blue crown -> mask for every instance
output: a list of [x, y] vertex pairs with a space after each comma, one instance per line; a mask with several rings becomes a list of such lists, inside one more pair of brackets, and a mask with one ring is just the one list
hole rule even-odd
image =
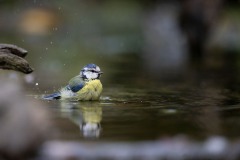
[[97, 66], [96, 65], [92, 63], [93, 64], [88, 64], [85, 66], [83, 67], [86, 68], [96, 68]]

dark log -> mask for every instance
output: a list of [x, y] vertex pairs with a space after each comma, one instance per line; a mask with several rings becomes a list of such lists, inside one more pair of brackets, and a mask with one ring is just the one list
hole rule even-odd
[[26, 50], [15, 45], [9, 44], [0, 44], [0, 50], [3, 50], [10, 51], [10, 53], [11, 53], [18, 56], [23, 57], [25, 57], [26, 56], [28, 52]]
[[30, 66], [29, 64], [24, 58], [27, 54], [28, 53], [26, 50], [15, 45], [9, 44], [0, 44], [0, 69], [8, 69], [22, 72], [26, 74], [33, 72], [33, 70]]

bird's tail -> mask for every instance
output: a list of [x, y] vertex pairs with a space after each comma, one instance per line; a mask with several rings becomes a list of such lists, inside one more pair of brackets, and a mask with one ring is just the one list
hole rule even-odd
[[55, 93], [43, 96], [43, 99], [48, 100], [60, 99], [61, 98], [61, 94], [58, 92]]

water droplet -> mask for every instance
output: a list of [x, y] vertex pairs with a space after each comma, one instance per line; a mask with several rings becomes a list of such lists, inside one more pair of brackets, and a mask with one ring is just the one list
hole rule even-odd
[[40, 84], [37, 83], [34, 85], [38, 86]]

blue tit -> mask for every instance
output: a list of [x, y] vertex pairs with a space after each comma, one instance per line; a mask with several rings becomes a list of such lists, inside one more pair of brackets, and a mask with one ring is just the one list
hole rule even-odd
[[68, 85], [60, 89], [59, 92], [54, 93], [49, 95], [43, 96], [43, 99], [48, 100], [59, 99], [63, 100], [76, 101], [82, 101], [99, 100], [101, 94], [103, 89], [101, 82], [99, 79], [102, 73], [98, 65], [92, 64], [86, 64], [80, 72], [80, 74], [73, 78], [69, 81]]

